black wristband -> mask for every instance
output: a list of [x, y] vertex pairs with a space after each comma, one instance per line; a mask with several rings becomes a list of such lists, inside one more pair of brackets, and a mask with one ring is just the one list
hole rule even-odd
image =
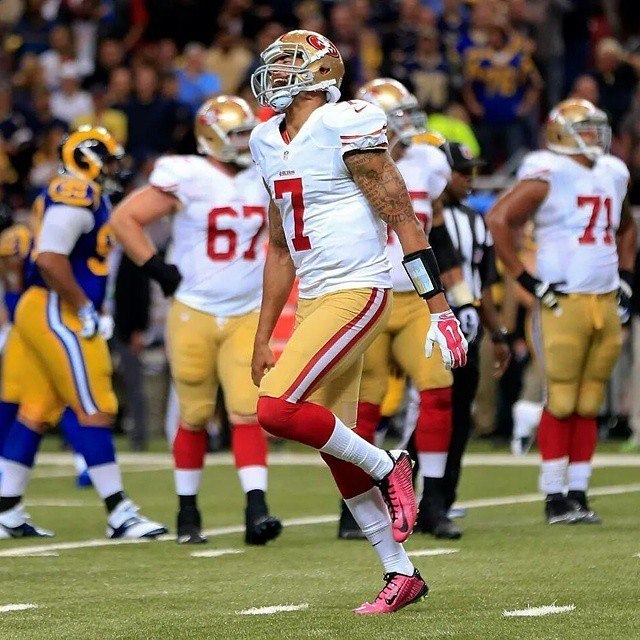
[[403, 265], [418, 294], [426, 300], [431, 298], [444, 291], [440, 276], [440, 271], [433, 251], [430, 247], [404, 256], [403, 261]]
[[539, 282], [537, 279], [525, 270], [521, 274], [517, 279], [518, 283], [524, 288], [528, 291], [534, 295], [536, 295], [536, 287]]
[[631, 271], [623, 269], [619, 271], [619, 278], [629, 286], [631, 290], [633, 290], [634, 280], [634, 275]]
[[165, 295], [170, 295], [176, 290], [180, 283], [181, 278], [177, 267], [165, 263], [160, 254], [156, 253], [145, 263], [141, 267], [142, 271], [159, 283]]
[[445, 224], [433, 227], [429, 233], [429, 242], [432, 248], [441, 272], [445, 272], [453, 268], [461, 265], [462, 261], [458, 252], [454, 246]]

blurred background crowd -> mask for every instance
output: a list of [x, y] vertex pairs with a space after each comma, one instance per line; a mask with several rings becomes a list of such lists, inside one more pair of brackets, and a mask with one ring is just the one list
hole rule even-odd
[[[247, 83], [262, 50], [283, 32], [296, 27], [322, 32], [336, 44], [347, 64], [342, 96], [347, 99], [365, 82], [379, 76], [392, 76], [410, 87], [429, 116], [429, 128], [464, 144], [487, 161], [486, 174], [479, 181], [474, 203], [483, 210], [508, 182], [524, 152], [538, 148], [542, 125], [549, 108], [568, 95], [589, 99], [609, 114], [614, 134], [612, 151], [626, 161], [632, 174], [631, 203], [640, 206], [640, 13], [637, 0], [1, 0], [0, 5], [0, 208], [24, 216], [36, 194], [58, 170], [58, 145], [65, 132], [82, 124], [100, 124], [111, 131], [133, 159], [130, 189], [144, 182], [156, 158], [163, 153], [195, 153], [192, 120], [195, 110], [207, 98], [218, 93], [235, 93], [249, 100], [263, 120], [271, 114], [259, 110]], [[166, 395], [166, 365], [162, 344], [164, 306], [161, 297], [135, 268], [117, 257], [113, 301], [117, 330], [114, 348], [120, 359], [124, 394], [124, 424], [137, 448], [145, 448], [150, 433], [163, 422], [164, 406], [147, 400]], [[540, 395], [526, 375], [529, 359], [524, 322], [527, 300], [506, 280], [498, 293], [506, 325], [513, 332], [513, 368], [497, 387], [487, 374], [475, 414], [479, 430], [507, 439], [512, 429], [511, 405], [521, 394]], [[602, 429], [626, 434], [626, 415], [630, 414], [628, 361], [619, 366], [626, 384], [614, 385]], [[166, 226], [155, 230], [159, 244], [168, 236]]]

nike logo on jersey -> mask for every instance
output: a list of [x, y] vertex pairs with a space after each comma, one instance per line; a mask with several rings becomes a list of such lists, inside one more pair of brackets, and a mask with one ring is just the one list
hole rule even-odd
[[354, 110], [357, 114], [358, 113], [362, 111], [366, 108], [366, 105], [363, 106], [359, 108], [355, 108], [354, 106]]

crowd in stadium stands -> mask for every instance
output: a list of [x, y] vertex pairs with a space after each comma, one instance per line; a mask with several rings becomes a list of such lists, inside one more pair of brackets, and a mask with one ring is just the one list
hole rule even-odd
[[[1, 0], [0, 5], [0, 200], [16, 211], [26, 208], [58, 169], [58, 144], [68, 130], [83, 124], [103, 124], [123, 144], [133, 162], [132, 187], [142, 183], [159, 154], [196, 152], [191, 123], [194, 112], [205, 98], [217, 93], [237, 93], [257, 108], [247, 80], [258, 63], [260, 52], [285, 30], [298, 27], [325, 33], [336, 45], [347, 63], [342, 97], [349, 99], [361, 84], [377, 76], [392, 76], [409, 86], [429, 115], [429, 126], [453, 140], [464, 142], [476, 155], [483, 154], [490, 174], [523, 150], [537, 148], [541, 126], [550, 107], [567, 95], [587, 98], [609, 113], [614, 131], [613, 152], [626, 160], [632, 174], [631, 201], [640, 205], [640, 14], [634, 0], [87, 0]], [[138, 319], [119, 317], [124, 341], [134, 352], [140, 352]]]

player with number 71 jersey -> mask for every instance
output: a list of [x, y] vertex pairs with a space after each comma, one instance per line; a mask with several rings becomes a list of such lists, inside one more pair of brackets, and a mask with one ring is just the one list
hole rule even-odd
[[[173, 381], [176, 387], [180, 408], [180, 424], [173, 444], [176, 491], [180, 500], [177, 524], [179, 543], [204, 542], [196, 499], [207, 446], [207, 425], [214, 412], [218, 386], [222, 387], [232, 429], [232, 447], [240, 481], [247, 498], [245, 541], [250, 544], [263, 544], [279, 535], [282, 524], [268, 513], [265, 497], [267, 482], [267, 443], [256, 417], [257, 392], [250, 378], [251, 351], [257, 325], [261, 298], [266, 235], [268, 198], [260, 177], [252, 165], [248, 147], [249, 134], [257, 122], [245, 100], [232, 96], [219, 96], [203, 103], [196, 116], [195, 133], [201, 155], [161, 157], [156, 163], [147, 186], [133, 193], [113, 212], [113, 228], [128, 255], [160, 284], [166, 296], [173, 296], [168, 318], [168, 351]], [[164, 263], [143, 226], [172, 213], [172, 264]]]
[[[629, 173], [623, 162], [608, 153], [611, 133], [606, 114], [585, 100], [570, 99], [562, 102], [551, 111], [546, 128], [546, 149], [526, 156], [519, 171], [517, 184], [494, 205], [487, 218], [498, 255], [511, 275], [539, 301], [539, 307], [534, 315], [534, 341], [546, 378], [546, 401], [538, 432], [538, 443], [542, 459], [540, 487], [546, 495], [545, 511], [548, 523], [596, 522], [600, 519], [589, 509], [586, 495], [597, 438], [597, 418], [605, 396], [606, 386], [621, 349], [621, 322], [629, 319], [637, 231], [626, 195]], [[519, 259], [512, 232], [523, 225], [529, 217], [535, 224], [537, 246], [536, 273], [530, 274]]]

